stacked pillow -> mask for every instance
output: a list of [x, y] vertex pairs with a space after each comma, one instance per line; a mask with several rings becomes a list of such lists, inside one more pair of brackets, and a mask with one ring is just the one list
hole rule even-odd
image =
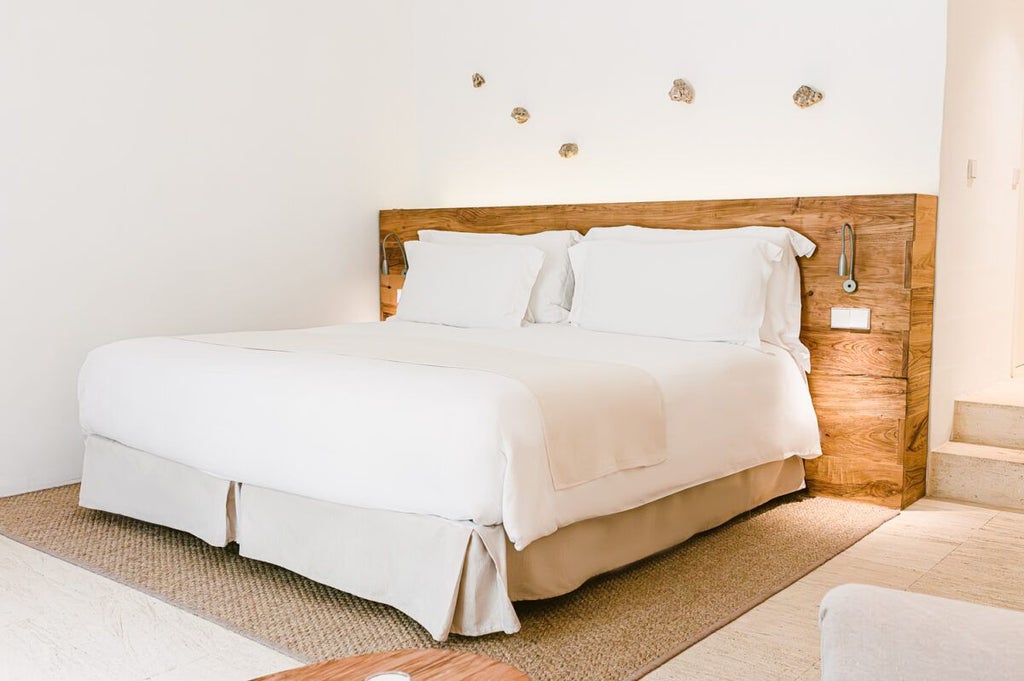
[[[740, 303], [735, 297], [737, 287], [759, 285], [766, 289], [764, 313], [758, 329], [758, 339], [786, 348], [805, 372], [810, 370], [810, 353], [800, 341], [802, 298], [798, 257], [810, 257], [815, 251], [815, 244], [799, 233], [785, 227], [752, 226], [726, 229], [705, 230], [659, 229], [630, 226], [599, 227], [589, 230], [582, 244], [604, 241], [647, 245], [653, 262], [666, 266], [655, 253], [668, 244], [706, 244], [706, 249], [712, 249], [710, 243], [723, 243], [725, 251], [736, 250], [736, 258], [731, 264], [724, 262], [720, 271], [709, 272], [704, 268], [683, 272], [681, 260], [676, 273], [681, 278], [676, 289], [699, 286], [711, 302], [717, 301], [724, 305]], [[749, 246], [727, 243], [745, 241], [768, 242], [781, 250], [780, 258], [772, 260], [769, 274], [762, 284], [750, 280], [750, 259]], [[588, 322], [579, 318], [589, 303], [586, 254], [576, 254], [575, 249], [572, 254], [575, 279], [577, 283], [570, 320], [586, 329]], [[658, 310], [649, 307], [647, 314], [684, 315], [689, 311], [686, 307], [671, 309], [663, 306]], [[625, 278], [629, 273], [609, 274], [607, 266], [602, 275]], [[647, 305], [645, 300], [635, 300], [637, 306]], [[681, 297], [682, 291], [670, 294]], [[737, 342], [728, 338], [721, 338], [726, 341]]]
[[420, 240], [406, 243], [410, 268], [396, 318], [465, 327], [512, 328], [524, 324], [569, 322], [584, 329], [698, 341], [719, 341], [759, 347], [762, 341], [785, 347], [805, 370], [809, 371], [809, 351], [800, 341], [801, 311], [800, 271], [796, 258], [812, 255], [816, 245], [789, 228], [756, 226], [713, 230], [656, 229], [633, 226], [592, 228], [584, 238], [577, 231], [559, 230], [527, 235], [420, 230]]
[[567, 320], [573, 292], [573, 276], [568, 254], [569, 249], [582, 239], [582, 234], [573, 230], [555, 230], [526, 235], [517, 235], [498, 233], [471, 233], [435, 230], [420, 230], [418, 234], [421, 241], [430, 243], [459, 245], [532, 247], [543, 252], [544, 260], [531, 294], [525, 321], [540, 323], [557, 323]]
[[711, 241], [651, 243], [604, 240], [585, 241], [570, 251], [577, 283], [571, 317], [574, 324], [586, 329], [696, 341], [722, 341], [760, 348], [759, 333], [765, 314], [769, 278], [784, 252], [779, 247], [766, 241], [751, 239], [724, 239]]
[[528, 235], [467, 233], [436, 230], [420, 230], [420, 241], [409, 241], [405, 245], [410, 266], [396, 317], [400, 319], [466, 327], [505, 328], [520, 326], [525, 321], [539, 323], [559, 323], [568, 319], [574, 281], [567, 251], [583, 237], [579, 232], [568, 230], [549, 231]]

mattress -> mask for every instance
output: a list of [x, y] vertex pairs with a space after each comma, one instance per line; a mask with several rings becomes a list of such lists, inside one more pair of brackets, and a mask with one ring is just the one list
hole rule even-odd
[[534, 396], [516, 380], [492, 373], [315, 352], [272, 352], [165, 337], [121, 341], [94, 350], [83, 365], [79, 386], [81, 424], [86, 434], [98, 435], [225, 479], [348, 506], [432, 515], [484, 525], [501, 525], [517, 549], [575, 522], [628, 510], [699, 484], [789, 456], [813, 457], [821, 454], [817, 424], [803, 372], [784, 349], [765, 344], [761, 350], [720, 343], [702, 343], [586, 331], [566, 325], [536, 325], [504, 330], [464, 329], [396, 321], [280, 332], [286, 334], [406, 334], [467, 341], [559, 357], [621, 363], [649, 372], [661, 389], [665, 408], [667, 460], [659, 465], [618, 472], [568, 489], [555, 489], [547, 466], [542, 420]]

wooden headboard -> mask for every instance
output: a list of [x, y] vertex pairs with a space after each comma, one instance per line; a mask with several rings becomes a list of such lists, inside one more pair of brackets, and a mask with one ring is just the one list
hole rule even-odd
[[[813, 355], [810, 388], [822, 435], [823, 457], [805, 462], [810, 492], [868, 501], [896, 508], [908, 505], [924, 495], [932, 334], [932, 314], [937, 198], [931, 195], [889, 195], [434, 209], [390, 210], [380, 212], [380, 237], [395, 231], [403, 241], [416, 239], [419, 229], [526, 234], [555, 229], [575, 229], [585, 233], [591, 227], [630, 224], [659, 228], [716, 229], [752, 225], [787, 226], [802, 233], [818, 245], [811, 259], [801, 259], [803, 298], [803, 340]], [[856, 228], [856, 278], [860, 286], [853, 295], [844, 292], [837, 272], [842, 226], [847, 221]], [[870, 307], [871, 332], [830, 329], [830, 307]], [[382, 317], [394, 313], [401, 276], [382, 277], [381, 298]], [[392, 248], [389, 257], [392, 272], [401, 272], [399, 249]]]

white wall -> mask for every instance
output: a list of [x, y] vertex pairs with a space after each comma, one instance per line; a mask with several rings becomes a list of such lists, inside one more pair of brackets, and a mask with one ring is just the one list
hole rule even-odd
[[[942, 0], [863, 0], [843, 3], [814, 0], [633, 0], [625, 5], [584, 0], [436, 0], [416, 4], [415, 88], [418, 107], [420, 205], [459, 205], [907, 192], [937, 193], [941, 125], [946, 7]], [[792, 91], [805, 82], [825, 92], [824, 102], [802, 111], [791, 102]], [[693, 106], [670, 102], [667, 93], [675, 77], [689, 78], [697, 93]], [[555, 153], [564, 141], [577, 141], [581, 155], [566, 162]], [[534, 118], [519, 127], [508, 116], [515, 105], [527, 106]], [[478, 91], [469, 86], [472, 72], [482, 72], [489, 82]]]
[[173, 0], [5, 0], [0, 3], [0, 304], [0, 495], [64, 482], [79, 477], [81, 444], [77, 423], [76, 373], [87, 350], [101, 343], [130, 336], [314, 325], [376, 316], [376, 210], [401, 203], [408, 194], [413, 145], [411, 111], [404, 88], [411, 60], [412, 16], [407, 0]]
[[[1016, 0], [950, 0], [949, 9], [948, 58], [942, 146], [936, 276], [930, 440], [932, 447], [947, 441], [951, 430], [953, 402], [957, 396], [1008, 378], [1011, 370], [1019, 195], [1011, 186], [1012, 169], [1021, 165], [1024, 85], [1024, 66], [1021, 49], [1024, 44], [1024, 5]], [[978, 178], [969, 186], [966, 180], [967, 159], [978, 160]]]
[[[130, 336], [309, 325], [371, 318], [376, 312], [376, 210], [385, 207], [937, 191], [946, 11], [942, 0], [823, 2], [816, 0], [634, 0], [625, 6], [579, 0], [430, 0], [175, 0], [2, 0], [0, 7], [0, 296], [4, 322], [0, 336], [0, 495], [78, 478], [81, 445], [77, 427], [75, 378], [84, 354], [95, 345]], [[789, 98], [804, 81], [826, 92], [823, 104], [801, 112]], [[691, 106], [670, 102], [666, 93], [676, 76], [693, 82], [698, 100]], [[507, 116], [514, 105], [528, 106], [535, 118], [519, 127]], [[581, 156], [566, 162], [555, 150], [570, 139], [581, 144]], [[488, 86], [475, 91], [468, 80], [475, 70], [486, 74]]]

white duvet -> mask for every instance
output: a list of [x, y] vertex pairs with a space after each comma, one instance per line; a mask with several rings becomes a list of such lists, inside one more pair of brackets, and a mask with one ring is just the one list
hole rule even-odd
[[346, 505], [434, 515], [488, 525], [501, 524], [518, 549], [570, 523], [632, 508], [692, 486], [790, 456], [814, 457], [820, 454], [818, 427], [803, 373], [785, 349], [765, 344], [761, 350], [721, 343], [703, 343], [587, 331], [565, 325], [544, 324], [504, 330], [462, 329], [392, 320], [388, 322], [279, 332], [283, 334], [406, 334], [463, 340], [552, 355], [629, 364], [650, 373], [662, 388], [666, 417], [668, 459], [662, 464], [619, 472], [572, 488], [555, 490], [548, 467], [541, 417], [535, 396], [515, 380], [483, 371], [417, 365], [323, 353], [255, 350], [168, 338], [127, 340], [102, 347], [89, 354], [80, 376], [79, 392], [82, 429], [223, 478]]

